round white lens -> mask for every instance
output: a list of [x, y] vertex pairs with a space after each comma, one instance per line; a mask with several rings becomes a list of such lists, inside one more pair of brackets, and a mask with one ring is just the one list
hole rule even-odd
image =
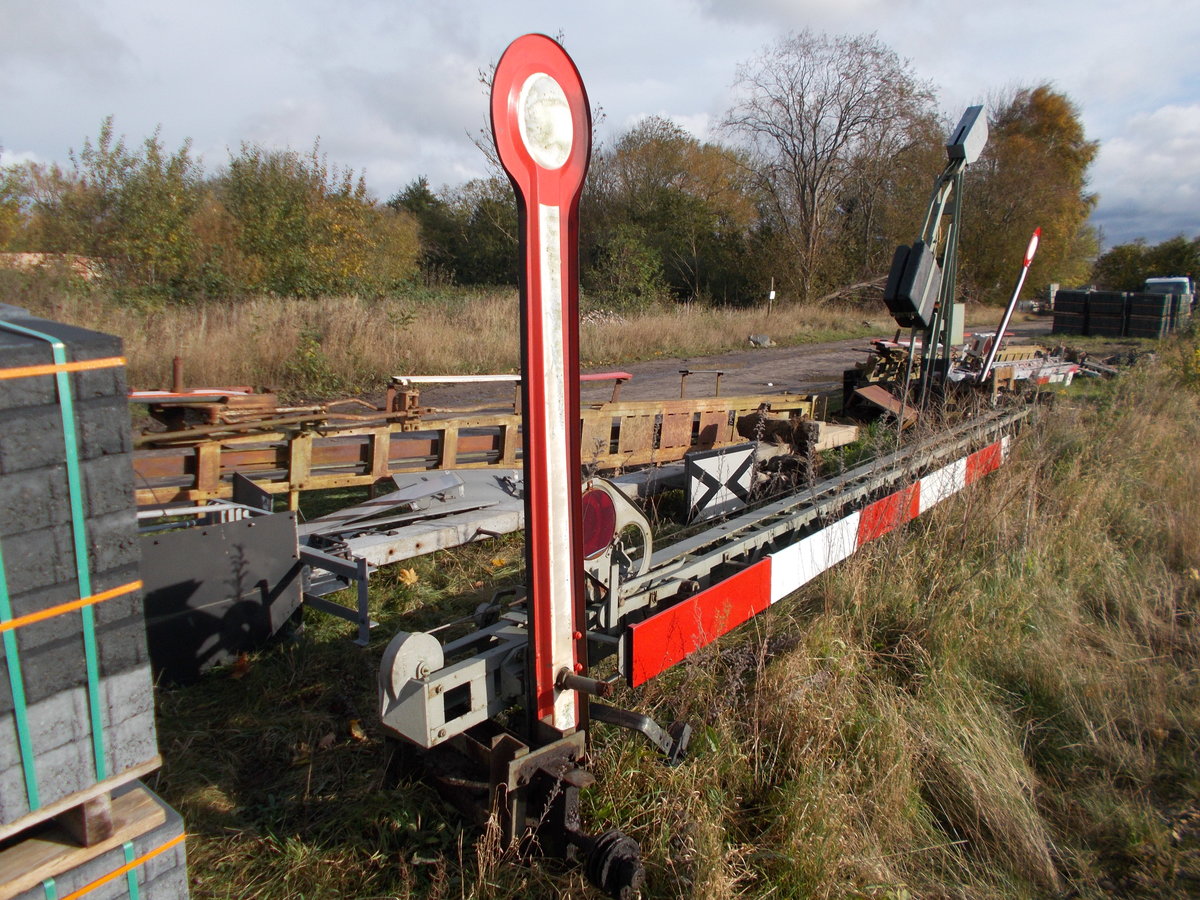
[[564, 91], [554, 79], [543, 73], [536, 73], [527, 78], [521, 89], [518, 101], [518, 121], [521, 138], [530, 154], [538, 165], [551, 170], [560, 168], [569, 158], [573, 139], [573, 126], [570, 107]]

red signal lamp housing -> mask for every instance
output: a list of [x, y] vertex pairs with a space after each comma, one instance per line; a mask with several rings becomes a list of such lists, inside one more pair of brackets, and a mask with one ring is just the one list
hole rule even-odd
[[592, 560], [599, 556], [611, 546], [617, 532], [617, 513], [613, 499], [605, 491], [595, 488], [589, 488], [584, 493], [582, 499], [582, 539], [585, 560]]

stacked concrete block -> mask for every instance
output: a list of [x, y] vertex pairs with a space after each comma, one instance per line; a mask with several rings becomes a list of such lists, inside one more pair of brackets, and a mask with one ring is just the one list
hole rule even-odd
[[48, 897], [65, 897], [84, 890], [87, 900], [171, 900], [188, 897], [188, 886], [183, 823], [180, 815], [138, 781], [117, 790], [117, 796], [132, 790], [146, 791], [166, 819], [163, 823], [126, 841], [122, 840], [83, 863], [60, 873], [16, 895], [16, 900], [44, 900]]
[[1162, 338], [1173, 329], [1175, 323], [1178, 319], [1178, 310], [1177, 295], [1135, 293], [1128, 296], [1129, 314], [1127, 335], [1136, 337]]
[[[6, 646], [0, 645], [5, 670], [0, 678], [0, 825], [35, 811], [26, 791], [26, 760], [21, 760], [12, 682], [17, 673], [23, 690], [39, 807], [46, 805], [156, 757], [151, 681], [140, 593], [132, 591], [89, 607], [94, 617], [103, 767], [95, 765], [82, 612], [65, 613], [14, 629], [17, 659], [9, 660]], [[80, 598], [62, 413], [54, 374], [0, 380], [0, 545], [12, 618], [19, 619]], [[88, 574], [92, 596], [138, 580], [139, 549], [132, 495], [131, 443], [123, 366], [110, 366], [69, 374], [76, 429]], [[60, 339], [70, 362], [120, 357], [119, 338], [28, 317], [10, 307], [0, 308], [0, 320]], [[52, 363], [52, 345], [35, 337], [0, 328], [0, 370]]]
[[[80, 508], [86, 559], [77, 560], [63, 415], [55, 374], [0, 378], [0, 554], [11, 619], [19, 623], [0, 644], [0, 828], [38, 821], [39, 811], [102, 785], [124, 783], [157, 761], [152, 682], [140, 590], [119, 590], [139, 581], [139, 548], [132, 482], [132, 445], [123, 365], [106, 365], [69, 372], [70, 400], [74, 416], [79, 477], [76, 504]], [[6, 328], [5, 324], [51, 336], [64, 344], [68, 363], [114, 359], [123, 352], [119, 338], [31, 317], [15, 307], [0, 305], [0, 373], [54, 363], [50, 342]], [[36, 618], [67, 603], [110, 592], [115, 595], [81, 609]], [[85, 621], [93, 619], [94, 648], [90, 662], [98, 676], [90, 680]], [[81, 584], [80, 567], [91, 586]]]
[[1088, 293], [1088, 320], [1087, 335], [1119, 337], [1125, 335], [1127, 326], [1127, 297], [1125, 293], [1116, 291], [1093, 291]]
[[1055, 294], [1053, 333], [1069, 333], [1085, 335], [1119, 337], [1123, 336], [1160, 338], [1185, 325], [1190, 317], [1190, 295], [1131, 293], [1108, 291], [1060, 291]]

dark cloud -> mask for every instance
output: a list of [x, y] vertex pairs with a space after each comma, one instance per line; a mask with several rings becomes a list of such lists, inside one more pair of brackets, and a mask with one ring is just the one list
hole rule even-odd
[[1092, 173], [1092, 187], [1101, 195], [1092, 221], [1103, 229], [1106, 246], [1123, 243], [1140, 237], [1155, 243], [1182, 233], [1192, 237], [1200, 235], [1200, 102], [1184, 105], [1166, 105], [1150, 112], [1135, 115], [1112, 137], [1104, 141]]

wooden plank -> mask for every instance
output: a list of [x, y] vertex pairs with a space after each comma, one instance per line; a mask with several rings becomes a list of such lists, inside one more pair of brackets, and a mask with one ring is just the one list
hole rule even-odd
[[196, 447], [196, 454], [197, 467], [196, 472], [196, 490], [203, 494], [211, 494], [219, 490], [220, 484], [221, 458], [221, 445], [217, 442], [210, 442]]
[[[689, 448], [679, 447], [675, 448], [651, 448], [646, 450], [624, 454], [611, 454], [597, 458], [593, 464], [601, 471], [624, 469], [634, 466], [653, 464], [662, 464], [681, 461]], [[704, 449], [713, 449], [745, 443], [744, 439], [736, 435], [735, 440], [721, 441]]]
[[598, 412], [588, 410], [583, 413], [581, 444], [581, 457], [584, 465], [591, 464], [594, 458], [607, 457], [610, 451], [613, 418], [604, 411]]
[[112, 811], [111, 794], [105, 793], [67, 811], [57, 817], [58, 824], [72, 836], [79, 845], [86, 847], [91, 846], [111, 837], [114, 830]]
[[517, 452], [520, 446], [519, 425], [515, 422], [506, 424], [501, 427], [500, 452], [499, 466], [507, 468], [514, 467], [517, 459]]
[[441, 431], [441, 439], [439, 443], [438, 468], [452, 468], [456, 467], [459, 450], [459, 430], [457, 425], [449, 424]]
[[311, 472], [313, 444], [313, 435], [309, 433], [298, 433], [292, 437], [289, 443], [289, 460], [288, 464], [289, 480], [295, 490], [306, 490], [305, 484]]
[[57, 827], [20, 842], [0, 853], [0, 872], [9, 877], [0, 886], [0, 900], [8, 900], [38, 886], [44, 881], [84, 864], [164, 824], [167, 814], [144, 786], [139, 785], [111, 801], [113, 832], [110, 837], [89, 847], [77, 846], [67, 832]]
[[162, 757], [157, 755], [151, 759], [98, 783], [48, 804], [0, 827], [0, 842], [21, 832], [30, 829], [94, 798], [110, 792], [161, 767]]
[[707, 411], [700, 414], [697, 446], [701, 449], [710, 449], [724, 444], [733, 442], [733, 430], [729, 423], [728, 408], [724, 408], [719, 411]]
[[891, 414], [899, 420], [902, 410], [904, 417], [904, 427], [910, 426], [918, 417], [917, 411], [909, 404], [903, 404], [878, 383], [855, 389], [854, 394], [871, 404]]
[[312, 433], [299, 433], [294, 435], [288, 443], [288, 475], [287, 480], [290, 488], [288, 492], [288, 509], [293, 510], [299, 509], [299, 493], [310, 488], [306, 483], [311, 468], [312, 440]]
[[377, 479], [389, 476], [389, 459], [390, 431], [386, 428], [377, 429], [371, 438], [370, 458], [370, 474]]
[[819, 436], [814, 449], [818, 452], [831, 449], [851, 443], [858, 439], [859, 433], [859, 426], [820, 422], [819, 427]]
[[658, 400], [629, 400], [589, 405], [586, 409], [607, 411], [614, 417], [628, 415], [654, 415], [681, 412], [710, 412], [727, 411], [733, 408], [755, 410], [764, 403], [768, 403], [774, 412], [794, 411], [807, 412], [819, 401], [816, 395], [767, 394], [723, 397]]

